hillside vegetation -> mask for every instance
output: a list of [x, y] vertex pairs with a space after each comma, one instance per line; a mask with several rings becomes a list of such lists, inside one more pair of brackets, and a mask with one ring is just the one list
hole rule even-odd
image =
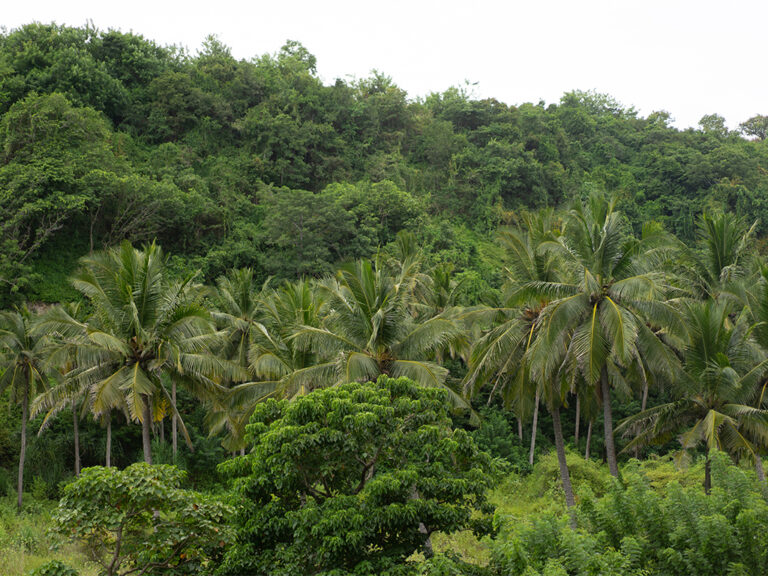
[[238, 61], [216, 38], [210, 37], [196, 54], [117, 31], [33, 24], [0, 35], [0, 242], [0, 286], [5, 304], [20, 298], [57, 302], [73, 295], [65, 283], [80, 255], [124, 239], [140, 242], [155, 239], [178, 259], [179, 270], [201, 269], [208, 281], [234, 267], [253, 266], [259, 279], [323, 275], [339, 261], [370, 256], [403, 229], [414, 231], [434, 262], [450, 262], [471, 281], [471, 298], [500, 286], [499, 258], [491, 243], [497, 226], [515, 221], [517, 210], [566, 205], [574, 196], [595, 189], [618, 194], [621, 208], [636, 226], [653, 219], [685, 241], [693, 240], [695, 215], [714, 206], [758, 221], [759, 236], [768, 227], [765, 117], [745, 119], [742, 133], [729, 131], [716, 113], [702, 118], [700, 129], [676, 130], [663, 110], [644, 118], [605, 95], [578, 91], [565, 94], [559, 103], [509, 105], [493, 100], [477, 100], [461, 86], [415, 101], [383, 74], [324, 85], [317, 76], [315, 57], [302, 45], [289, 41], [279, 52]]
[[559, 103], [510, 106], [457, 87], [415, 101], [383, 74], [324, 86], [308, 49], [290, 41], [277, 53], [238, 62], [214, 36], [195, 55], [117, 31], [35, 24], [0, 34], [0, 570], [22, 575], [409, 576], [765, 575], [768, 571], [768, 492], [763, 463], [768, 448], [768, 266], [761, 247], [768, 228], [768, 118], [756, 115], [731, 132], [717, 114], [705, 116], [697, 129], [677, 130], [663, 111], [644, 118], [605, 95], [571, 91]]

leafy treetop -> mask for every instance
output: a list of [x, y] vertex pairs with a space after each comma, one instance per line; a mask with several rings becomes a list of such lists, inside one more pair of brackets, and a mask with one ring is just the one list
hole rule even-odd
[[351, 383], [313, 392], [292, 402], [270, 400], [257, 406], [247, 431], [254, 445], [249, 455], [219, 466], [224, 474], [239, 476], [236, 486], [241, 499], [236, 520], [240, 539], [227, 555], [220, 574], [387, 573], [404, 568], [405, 559], [423, 547], [429, 552], [429, 535], [435, 531], [447, 532], [472, 527], [479, 531], [487, 530], [490, 510], [484, 499], [493, 463], [463, 430], [453, 430], [448, 415], [446, 393], [438, 388], [420, 388], [408, 379], [380, 377], [376, 383]]

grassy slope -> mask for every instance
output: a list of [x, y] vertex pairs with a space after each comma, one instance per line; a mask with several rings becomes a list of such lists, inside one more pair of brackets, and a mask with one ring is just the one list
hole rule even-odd
[[51, 514], [56, 505], [55, 502], [36, 500], [30, 495], [25, 494], [25, 505], [22, 515], [16, 515], [15, 496], [0, 497], [0, 573], [4, 576], [24, 576], [50, 560], [58, 560], [76, 569], [81, 576], [97, 576], [97, 570], [76, 547], [59, 536], [49, 533], [52, 523]]

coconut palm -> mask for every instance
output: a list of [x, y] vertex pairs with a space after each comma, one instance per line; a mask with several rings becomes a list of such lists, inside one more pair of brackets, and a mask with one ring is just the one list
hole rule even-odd
[[415, 298], [417, 306], [417, 315], [428, 318], [439, 315], [451, 308], [457, 306], [463, 284], [465, 283], [466, 277], [457, 281], [453, 275], [454, 265], [445, 261], [434, 266], [424, 276], [424, 280], [417, 287]]
[[548, 301], [545, 294], [532, 292], [526, 288], [533, 283], [552, 283], [561, 279], [560, 271], [561, 267], [556, 254], [542, 247], [547, 243], [556, 241], [559, 234], [559, 221], [550, 208], [534, 213], [521, 214], [521, 226], [500, 232], [500, 239], [507, 255], [506, 282], [502, 306], [469, 311], [466, 316], [478, 318], [491, 315], [493, 327], [473, 345], [464, 384], [466, 394], [471, 396], [481, 387], [492, 383], [491, 398], [498, 392], [502, 394], [506, 406], [516, 413], [520, 429], [524, 418], [533, 412], [529, 463], [533, 464], [541, 391], [530, 377], [527, 353], [535, 337], [539, 313]]
[[[74, 462], [75, 477], [80, 474], [79, 427], [79, 416], [78, 404], [82, 399], [82, 390], [70, 391], [67, 380], [68, 375], [76, 368], [76, 355], [78, 343], [82, 342], [86, 332], [81, 331], [80, 338], [62, 338], [55, 334], [49, 334], [49, 345], [47, 349], [47, 363], [56, 374], [57, 383], [45, 392], [37, 396], [31, 405], [30, 414], [33, 418], [43, 410], [49, 410], [41, 426], [38, 434], [42, 433], [53, 415], [67, 407], [71, 408], [73, 416]], [[58, 312], [57, 306], [53, 309], [45, 312], [37, 323], [37, 330], [42, 333], [48, 332], [45, 323], [45, 318]], [[79, 303], [71, 303], [66, 305], [68, 315], [84, 320]], [[52, 396], [64, 396], [55, 402], [48, 400]]]
[[267, 334], [267, 329], [263, 322], [266, 317], [266, 301], [269, 295], [268, 286], [269, 280], [259, 287], [255, 286], [253, 270], [249, 268], [239, 269], [217, 279], [217, 288], [215, 292], [216, 308], [212, 313], [217, 325], [224, 335], [222, 348], [218, 352], [248, 372], [245, 381], [234, 382], [232, 389], [223, 394], [213, 405], [207, 416], [207, 422], [211, 435], [226, 429], [227, 435], [222, 443], [226, 448], [232, 451], [244, 449], [244, 430], [256, 403], [266, 397], [259, 397], [257, 390], [262, 391], [266, 390], [268, 395], [275, 391], [274, 382], [255, 381], [259, 378], [250, 368], [250, 356], [255, 336]]
[[348, 381], [370, 381], [383, 374], [394, 377], [406, 376], [421, 385], [444, 387], [455, 405], [467, 407], [467, 403], [462, 397], [445, 384], [449, 371], [434, 361], [435, 354], [450, 347], [451, 342], [461, 338], [461, 332], [455, 323], [443, 314], [421, 321], [417, 320], [411, 312], [415, 287], [420, 277], [418, 261], [413, 260], [393, 271], [387, 270], [380, 257], [374, 262], [363, 260], [341, 266], [336, 276], [319, 284], [319, 289], [325, 294], [327, 311], [321, 326], [299, 325], [291, 338], [296, 340], [299, 349], [310, 351], [317, 356], [317, 363], [310, 367], [295, 371], [288, 377], [295, 389], [310, 389]]
[[233, 386], [222, 400], [207, 416], [207, 423], [212, 434], [227, 430], [222, 445], [232, 451], [245, 449], [244, 432], [256, 404], [269, 398], [278, 397], [292, 398], [307, 391], [294, 385], [294, 376], [312, 369], [317, 362], [315, 354], [308, 350], [298, 347], [292, 336], [298, 326], [320, 326], [321, 294], [310, 280], [299, 280], [286, 283], [278, 289], [269, 291], [262, 289], [258, 296], [259, 322], [253, 322], [249, 335], [248, 368], [249, 380]]
[[267, 289], [267, 283], [258, 288], [255, 286], [253, 269], [248, 268], [231, 271], [228, 275], [220, 277], [217, 281], [217, 288], [215, 293], [216, 307], [211, 313], [218, 326], [224, 333], [224, 344], [219, 353], [245, 367], [248, 365], [248, 356], [254, 330], [263, 331], [263, 325], [260, 321], [262, 314], [262, 302]]
[[638, 445], [678, 438], [683, 448], [687, 450], [704, 445], [707, 455], [705, 467], [705, 491], [709, 492], [711, 486], [710, 467], [710, 454], [712, 450], [723, 450], [735, 456], [754, 456], [758, 450], [768, 446], [768, 410], [756, 407], [762, 390], [761, 385], [768, 369], [765, 353], [748, 338], [748, 324], [740, 318], [734, 323], [725, 302], [709, 300], [705, 302], [689, 302], [684, 305], [684, 318], [690, 334], [689, 344], [685, 348], [684, 368], [676, 383], [676, 400], [644, 411], [624, 420], [618, 428], [619, 431], [629, 430], [633, 425], [640, 425], [642, 432], [626, 446], [626, 450]]
[[[87, 341], [78, 348], [78, 369], [75, 377], [92, 386], [93, 412], [103, 413], [124, 401], [131, 419], [142, 423], [142, 442], [145, 462], [152, 463], [150, 433], [155, 415], [161, 415], [168, 410], [178, 418], [178, 413], [172, 397], [167, 389], [163, 375], [183, 379], [199, 394], [210, 393], [219, 388], [216, 382], [240, 376], [240, 371], [216, 357], [213, 352], [220, 346], [220, 335], [215, 332], [210, 314], [200, 302], [198, 290], [191, 277], [172, 283], [167, 276], [162, 250], [154, 243], [139, 251], [127, 242], [121, 246], [85, 257], [81, 261], [81, 271], [72, 278], [73, 285], [89, 300], [94, 312], [86, 324], [66, 319], [59, 324], [51, 323], [51, 327], [64, 334], [86, 328]], [[190, 442], [183, 423], [179, 420], [186, 439]]]
[[699, 217], [696, 241], [693, 247], [686, 246], [680, 243], [680, 261], [683, 265], [681, 272], [685, 284], [692, 297], [700, 299], [712, 298], [717, 299], [724, 298], [739, 304], [744, 302], [744, 281], [750, 274], [750, 258], [752, 254], [752, 244], [757, 222], [750, 225], [743, 219], [731, 213], [716, 212], [703, 214]]
[[[768, 351], [768, 267], [763, 265], [759, 269], [759, 273], [755, 282], [753, 282], [745, 292], [747, 303], [746, 311], [748, 315], [748, 320], [751, 326], [750, 336], [764, 351]], [[765, 481], [765, 475], [762, 464], [761, 452], [767, 447], [758, 447], [754, 455], [755, 464], [758, 476], [761, 481]], [[759, 408], [768, 408], [768, 396], [766, 390], [768, 383], [765, 383], [755, 406]]]
[[[563, 235], [548, 247], [559, 252], [568, 272], [563, 282], [531, 282], [529, 287], [533, 292], [548, 295], [551, 299], [542, 312], [547, 327], [540, 335], [542, 339], [537, 360], [547, 365], [545, 372], [555, 374], [556, 368], [565, 365], [580, 372], [589, 385], [599, 387], [603, 404], [605, 443], [610, 473], [617, 478], [618, 473], [612, 421], [611, 386], [625, 386], [620, 372], [632, 363], [640, 361], [647, 370], [670, 375], [674, 369], [674, 356], [665, 344], [663, 332], [679, 325], [674, 309], [664, 301], [668, 287], [663, 269], [669, 250], [668, 236], [657, 226], [645, 225], [641, 239], [634, 238], [628, 222], [616, 208], [614, 200], [594, 192], [584, 202], [578, 202], [570, 212]], [[565, 346], [561, 341], [565, 334], [569, 338]]]
[[0, 312], [0, 386], [0, 394], [10, 388], [12, 400], [21, 404], [21, 441], [19, 457], [17, 496], [17, 509], [21, 511], [22, 503], [23, 481], [27, 442], [27, 425], [29, 417], [29, 405], [38, 392], [46, 388], [49, 380], [46, 368], [46, 337], [33, 330], [37, 317], [24, 306], [12, 311]]
[[[214, 295], [215, 307], [211, 314], [223, 336], [221, 348], [216, 352], [221, 356], [233, 362], [243, 370], [244, 380], [250, 383], [252, 376], [248, 371], [249, 365], [249, 352], [253, 342], [253, 333], [267, 330], [260, 321], [263, 315], [262, 302], [267, 289], [268, 281], [258, 288], [255, 283], [253, 270], [249, 267], [231, 271], [226, 275], [218, 278]], [[230, 451], [244, 450], [244, 430], [253, 409], [243, 411], [234, 401], [231, 393], [228, 389], [212, 402], [207, 417], [207, 421], [210, 434], [216, 434], [225, 429], [229, 432], [222, 443]], [[243, 382], [237, 381], [229, 384], [236, 386]], [[175, 395], [175, 381], [172, 387], [172, 395]], [[177, 450], [174, 442], [174, 455]], [[173, 424], [175, 437], [175, 418]]]
[[[81, 348], [88, 345], [87, 318], [81, 303], [70, 303], [62, 306], [55, 306], [41, 315], [34, 330], [39, 333], [45, 333], [50, 336], [47, 348], [47, 364], [56, 372], [57, 380], [55, 384], [36, 397], [31, 407], [31, 417], [46, 412], [38, 433], [42, 433], [49, 425], [57, 414], [67, 408], [72, 408], [75, 445], [75, 474], [79, 475], [78, 421], [89, 413], [106, 427], [105, 463], [108, 468], [111, 464], [111, 417], [113, 409], [121, 410], [127, 416], [125, 401], [119, 390], [114, 390], [105, 396], [116, 399], [116, 405], [95, 409], [95, 393], [98, 389], [93, 383], [78, 377], [78, 354]], [[57, 327], [64, 330], [60, 333], [56, 331]]]
[[295, 381], [304, 381], [301, 377], [295, 379], [296, 375], [312, 368], [318, 361], [316, 354], [304, 347], [298, 346], [293, 336], [298, 327], [320, 328], [321, 322], [321, 311], [324, 305], [324, 293], [310, 280], [299, 280], [284, 285], [263, 300], [265, 329], [254, 334], [254, 341], [249, 353], [250, 368], [255, 376], [264, 381], [273, 381], [276, 385], [276, 391], [285, 396], [290, 396], [307, 391], [293, 385]]

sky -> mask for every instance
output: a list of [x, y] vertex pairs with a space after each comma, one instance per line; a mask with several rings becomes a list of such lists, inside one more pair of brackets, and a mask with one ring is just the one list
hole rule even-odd
[[215, 34], [238, 58], [247, 59], [278, 51], [287, 39], [299, 41], [317, 58], [318, 73], [324, 82], [365, 77], [374, 69], [389, 76], [414, 99], [468, 82], [475, 98], [492, 98], [515, 105], [527, 102], [558, 102], [563, 93], [573, 90], [593, 90], [610, 95], [627, 107], [633, 106], [642, 116], [663, 109], [671, 114], [677, 127], [695, 127], [702, 115], [716, 113], [724, 117], [731, 129], [755, 114], [768, 114], [768, 76], [765, 72], [765, 45], [764, 24], [768, 18], [768, 2], [751, 0], [531, 0], [524, 2], [513, 0], [394, 0], [371, 2], [367, 0], [283, 0], [239, 2], [228, 0], [166, 0], [119, 2], [104, 0], [0, 0], [0, 25], [10, 30], [33, 21], [82, 26], [89, 20], [99, 29], [113, 28], [138, 33], [161, 44], [181, 44], [195, 54], [208, 34]]

